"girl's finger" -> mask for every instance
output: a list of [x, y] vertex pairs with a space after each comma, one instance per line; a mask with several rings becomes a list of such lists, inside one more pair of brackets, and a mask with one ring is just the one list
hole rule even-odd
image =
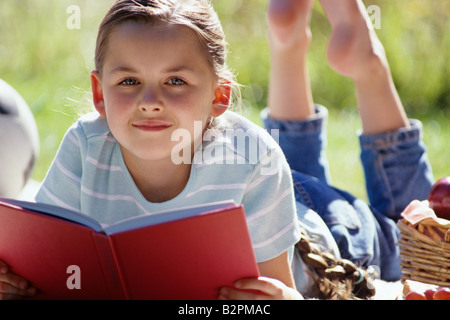
[[271, 299], [271, 297], [258, 291], [251, 291], [241, 290], [233, 288], [232, 288], [225, 287], [220, 290], [218, 299], [221, 300], [267, 300]]
[[29, 296], [33, 296], [36, 292], [36, 288], [32, 287], [25, 289], [21, 289], [10, 284], [5, 282], [0, 282], [0, 297], [5, 300], [10, 299], [16, 299], [20, 297]]
[[9, 271], [9, 267], [6, 263], [1, 260], [0, 261], [0, 273], [3, 273], [4, 274], [8, 272]]
[[275, 279], [263, 277], [257, 278], [249, 278], [237, 280], [234, 286], [239, 289], [252, 290], [256, 290], [266, 294], [270, 296], [282, 296], [283, 290], [287, 287], [280, 281]]
[[29, 285], [28, 281], [21, 277], [13, 273], [9, 272], [5, 273], [0, 273], [0, 283], [5, 283], [10, 285], [18, 289], [25, 290], [27, 289]]

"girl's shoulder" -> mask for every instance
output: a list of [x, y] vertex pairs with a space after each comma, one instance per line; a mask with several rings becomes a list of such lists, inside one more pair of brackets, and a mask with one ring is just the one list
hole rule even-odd
[[220, 118], [219, 127], [223, 134], [229, 137], [244, 137], [250, 141], [256, 142], [261, 146], [265, 146], [269, 149], [279, 149], [278, 141], [279, 143], [277, 130], [271, 130], [270, 132], [250, 120], [242, 115], [236, 113], [231, 111], [227, 111]]
[[105, 117], [100, 116], [97, 112], [92, 112], [80, 116], [78, 120], [73, 124], [69, 130], [77, 134], [81, 134], [88, 140], [92, 138], [97, 136], [104, 137], [110, 135], [110, 130]]
[[237, 158], [245, 159], [251, 163], [256, 164], [260, 162], [262, 158], [268, 157], [274, 157], [281, 156], [281, 150], [278, 144], [278, 134], [269, 133], [268, 131], [243, 116], [233, 112], [228, 111], [218, 118], [216, 125], [212, 128], [210, 132], [205, 132], [204, 141], [208, 141], [205, 145], [205, 151], [208, 148], [225, 148], [224, 152], [218, 152], [218, 154], [223, 154], [229, 156], [231, 151]]

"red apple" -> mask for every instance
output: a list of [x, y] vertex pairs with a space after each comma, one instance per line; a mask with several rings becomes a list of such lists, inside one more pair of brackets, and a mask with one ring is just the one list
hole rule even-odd
[[430, 208], [434, 210], [435, 213], [438, 217], [450, 220], [450, 177], [443, 177], [436, 182], [433, 186], [430, 192], [429, 197], [429, 204]]
[[446, 288], [441, 288], [436, 291], [433, 296], [433, 299], [436, 300], [450, 300], [450, 288], [444, 287]]
[[434, 294], [436, 293], [436, 289], [427, 289], [426, 291], [425, 289], [424, 295], [426, 296], [427, 300], [434, 300]]
[[427, 297], [422, 293], [420, 293], [415, 291], [411, 291], [405, 296], [405, 300], [427, 300]]

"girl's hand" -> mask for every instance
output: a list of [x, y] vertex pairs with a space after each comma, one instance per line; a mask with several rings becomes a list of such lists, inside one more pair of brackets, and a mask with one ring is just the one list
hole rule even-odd
[[9, 266], [7, 264], [0, 260], [0, 300], [12, 300], [21, 299], [32, 296], [37, 292], [36, 288], [30, 286], [29, 282], [23, 278], [19, 276], [14, 273], [10, 272]]
[[296, 290], [287, 286], [280, 281], [272, 278], [262, 277], [257, 278], [247, 278], [238, 280], [234, 284], [234, 288], [226, 287], [221, 288], [219, 295], [219, 300], [302, 300], [303, 298], [301, 294]]

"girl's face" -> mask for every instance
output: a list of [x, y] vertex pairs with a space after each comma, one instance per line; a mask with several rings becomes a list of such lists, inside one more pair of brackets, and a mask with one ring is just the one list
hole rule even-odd
[[[156, 160], [167, 159], [176, 145], [179, 150], [181, 139], [185, 142], [192, 157], [194, 139], [200, 139], [208, 123], [210, 116], [219, 116], [227, 109], [223, 102], [227, 100], [227, 91], [220, 85], [207, 58], [205, 50], [193, 31], [183, 26], [163, 24], [154, 26], [130, 21], [117, 26], [111, 33], [101, 75], [94, 70], [91, 75], [94, 105], [100, 114], [106, 117], [111, 131], [120, 144], [125, 158], [133, 157], [143, 160]], [[178, 129], [183, 129], [183, 139], [178, 135], [175, 142], [171, 134]], [[202, 130], [198, 130], [198, 123], [194, 126], [196, 121], [201, 121]]]

